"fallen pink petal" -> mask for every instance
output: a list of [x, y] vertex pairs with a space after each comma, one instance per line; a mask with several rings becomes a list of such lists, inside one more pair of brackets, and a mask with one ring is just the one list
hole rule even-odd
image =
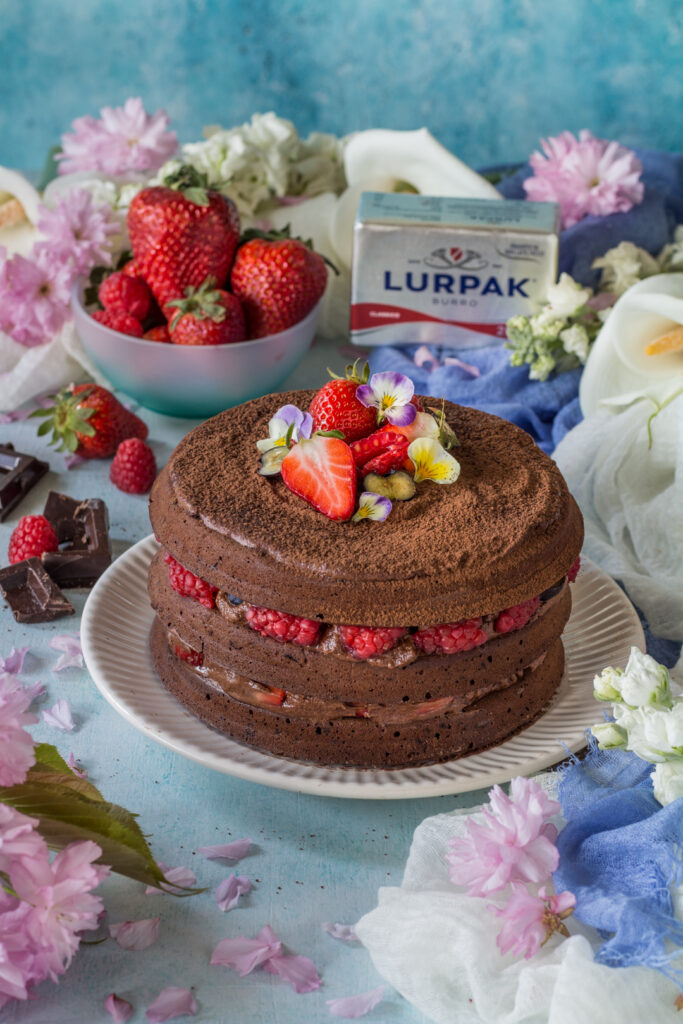
[[111, 993], [105, 1000], [105, 1008], [112, 1017], [116, 1024], [124, 1024], [132, 1015], [134, 1011], [133, 1005], [125, 999], [118, 997], [115, 993]]
[[146, 894], [157, 894], [167, 892], [176, 894], [180, 893], [186, 888], [193, 886], [196, 882], [196, 876], [192, 870], [183, 866], [171, 867], [162, 861], [157, 862], [163, 872], [168, 884], [162, 882], [160, 887], [148, 886], [145, 891]]
[[197, 1011], [197, 1004], [190, 990], [177, 987], [167, 987], [161, 991], [158, 997], [151, 1003], [146, 1012], [147, 1019], [152, 1024], [156, 1024], [185, 1015], [195, 1015]]
[[233, 873], [230, 877], [222, 881], [216, 888], [214, 894], [215, 902], [222, 911], [226, 912], [234, 908], [237, 904], [241, 896], [250, 892], [252, 886], [249, 878], [245, 876], [237, 876]]
[[49, 646], [56, 650], [63, 652], [58, 659], [52, 670], [56, 672], [72, 667], [77, 668], [82, 668], [84, 663], [81, 646], [80, 637], [78, 633], [70, 634], [58, 634], [50, 640]]
[[251, 839], [246, 838], [234, 841], [227, 844], [199, 847], [196, 851], [208, 859], [225, 859], [237, 861], [246, 856], [251, 846]]
[[241, 936], [221, 940], [215, 947], [210, 961], [211, 965], [215, 965], [227, 967], [236, 971], [240, 977], [244, 977], [271, 958], [281, 953], [281, 943], [270, 926], [265, 926], [254, 939]]
[[18, 649], [13, 647], [7, 658], [0, 658], [0, 671], [4, 672], [11, 675], [17, 675], [21, 673], [23, 669], [23, 665], [25, 657], [29, 650], [28, 646]]
[[347, 942], [360, 942], [353, 926], [336, 923], [327, 922], [322, 924], [322, 929], [336, 939]]
[[67, 761], [67, 765], [76, 776], [81, 779], [86, 779], [88, 776], [88, 771], [81, 766], [79, 762], [75, 758], [74, 753], [70, 751]]
[[48, 710], [42, 712], [42, 716], [45, 723], [54, 728], [64, 731], [72, 731], [75, 726], [70, 707], [66, 700], [61, 699]]
[[444, 366], [453, 365], [461, 368], [471, 376], [476, 378], [480, 376], [481, 372], [479, 368], [475, 365], [467, 363], [454, 356], [449, 356], [444, 359]]
[[313, 991], [320, 987], [321, 979], [313, 962], [307, 957], [298, 955], [294, 956], [277, 954], [264, 962], [263, 967], [267, 973], [275, 974], [291, 984], [297, 993], [305, 993]]
[[366, 1015], [380, 1003], [384, 995], [384, 985], [374, 990], [354, 996], [339, 998], [325, 1001], [332, 1015], [340, 1018], [355, 1019]]
[[426, 367], [430, 373], [431, 371], [439, 366], [438, 360], [430, 351], [426, 345], [420, 345], [414, 354], [413, 359], [416, 366], [421, 367]]
[[69, 470], [82, 463], [86, 460], [82, 456], [75, 454], [65, 455], [64, 463], [67, 470]]
[[160, 918], [155, 918], [123, 922], [109, 925], [109, 931], [111, 936], [121, 948], [133, 951], [140, 951], [148, 948], [156, 942], [159, 936]]

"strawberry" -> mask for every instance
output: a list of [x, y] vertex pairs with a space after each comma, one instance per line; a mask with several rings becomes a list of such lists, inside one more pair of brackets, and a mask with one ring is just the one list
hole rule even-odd
[[326, 286], [327, 272], [324, 259], [300, 239], [273, 236], [252, 238], [238, 248], [230, 279], [232, 290], [244, 307], [249, 338], [257, 338], [281, 332], [304, 319], [321, 298]]
[[135, 278], [142, 277], [134, 259], [130, 259], [120, 267], [121, 272], [126, 275]]
[[110, 329], [130, 336], [139, 337], [143, 337], [143, 326], [135, 317], [126, 312], [119, 310], [103, 309], [105, 310], [97, 310], [92, 313], [92, 318]]
[[127, 221], [136, 267], [147, 283], [165, 314], [168, 301], [183, 297], [186, 286], [198, 287], [211, 275], [221, 284], [226, 280], [239, 238], [239, 215], [233, 202], [218, 192], [206, 188], [206, 178], [192, 168], [183, 167], [166, 179], [166, 185], [148, 187], [140, 191], [131, 202]]
[[151, 449], [143, 440], [134, 437], [121, 442], [117, 450], [110, 468], [110, 479], [120, 491], [133, 494], [144, 494], [150, 490], [157, 473], [157, 469], [155, 457]]
[[171, 338], [167, 323], [152, 328], [144, 333], [143, 338], [147, 340], [164, 343], [171, 343]]
[[216, 345], [244, 341], [246, 337], [245, 319], [241, 304], [233, 294], [217, 288], [215, 278], [209, 276], [197, 289], [189, 285], [185, 290], [185, 298], [173, 300], [167, 304], [167, 308], [172, 307], [177, 311], [170, 322], [171, 341], [176, 344], [189, 345]]
[[372, 433], [377, 427], [377, 413], [375, 407], [366, 407], [356, 398], [356, 390], [359, 385], [366, 383], [369, 377], [369, 366], [367, 362], [359, 376], [355, 364], [346, 367], [346, 378], [340, 378], [328, 371], [333, 379], [324, 384], [311, 401], [309, 410], [313, 418], [313, 430], [340, 430], [348, 444]]
[[329, 518], [338, 521], [348, 520], [354, 512], [356, 493], [356, 468], [350, 448], [342, 439], [315, 434], [309, 439], [302, 439], [291, 449], [282, 462], [281, 469], [282, 479], [290, 491], [302, 498]]
[[44, 419], [37, 432], [41, 436], [52, 430], [51, 444], [58, 444], [57, 451], [67, 451], [85, 458], [106, 458], [113, 455], [121, 441], [134, 437], [144, 440], [148, 433], [148, 428], [142, 420], [123, 406], [113, 394], [103, 387], [92, 384], [72, 385], [55, 396], [55, 405], [49, 408], [36, 410], [30, 415]]
[[115, 271], [103, 280], [98, 291], [98, 297], [105, 309], [113, 311], [126, 313], [139, 321], [143, 321], [149, 312], [152, 295], [146, 283], [142, 278], [130, 276], [120, 271]]

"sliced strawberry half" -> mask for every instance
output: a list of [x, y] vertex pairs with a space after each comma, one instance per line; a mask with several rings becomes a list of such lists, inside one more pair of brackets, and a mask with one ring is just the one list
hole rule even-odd
[[355, 462], [350, 447], [342, 439], [315, 434], [309, 439], [301, 439], [290, 451], [282, 462], [281, 471], [282, 478], [287, 488], [332, 520], [343, 521], [350, 519], [353, 514], [355, 506], [357, 479]]

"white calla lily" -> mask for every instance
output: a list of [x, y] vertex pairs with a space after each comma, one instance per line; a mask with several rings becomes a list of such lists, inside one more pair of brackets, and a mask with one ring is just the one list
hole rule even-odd
[[[0, 166], [0, 244], [10, 256], [16, 253], [27, 257], [36, 238], [35, 225], [39, 216], [40, 195], [25, 177], [16, 171]], [[6, 210], [6, 215], [3, 219], [3, 206]]]

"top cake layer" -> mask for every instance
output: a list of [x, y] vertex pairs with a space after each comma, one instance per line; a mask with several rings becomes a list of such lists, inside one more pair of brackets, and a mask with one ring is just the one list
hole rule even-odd
[[339, 523], [328, 519], [290, 492], [279, 477], [260, 477], [256, 441], [268, 436], [267, 422], [281, 405], [290, 403], [307, 410], [314, 391], [296, 391], [259, 398], [206, 421], [181, 441], [153, 488], [149, 510], [157, 539], [188, 569], [221, 589], [251, 603], [330, 622], [379, 626], [427, 626], [498, 611], [540, 593], [564, 577], [579, 553], [583, 536], [581, 515], [557, 467], [522, 429], [479, 410], [446, 403], [446, 415], [461, 444], [453, 451], [462, 468], [458, 482], [444, 487], [429, 481], [418, 484], [414, 499], [396, 503], [385, 522]]

